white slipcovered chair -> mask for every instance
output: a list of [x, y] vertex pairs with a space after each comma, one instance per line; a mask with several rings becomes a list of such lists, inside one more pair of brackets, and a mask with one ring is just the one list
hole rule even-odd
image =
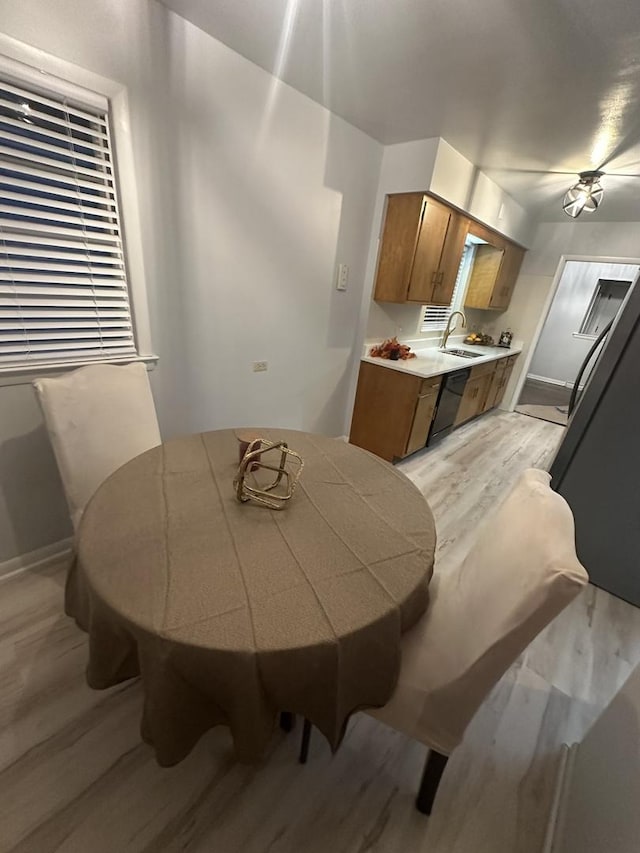
[[33, 382], [40, 403], [59, 469], [73, 524], [77, 531], [84, 508], [100, 484], [119, 467], [137, 455], [161, 443], [161, 439], [153, 400], [145, 366], [139, 362], [123, 366], [99, 364], [84, 367], [61, 376], [39, 379]]
[[[576, 556], [573, 517], [567, 502], [550, 488], [549, 473], [530, 469], [524, 472], [497, 512], [482, 525], [475, 543], [458, 569], [435, 577], [430, 588], [430, 604], [426, 614], [402, 639], [402, 662], [398, 682], [392, 698], [383, 708], [366, 710], [369, 715], [430, 747], [416, 803], [418, 810], [429, 815], [448, 756], [461, 741], [468, 725], [492, 688], [533, 639], [561, 612], [588, 582], [588, 575]], [[311, 725], [306, 721], [300, 761], [306, 760]]]

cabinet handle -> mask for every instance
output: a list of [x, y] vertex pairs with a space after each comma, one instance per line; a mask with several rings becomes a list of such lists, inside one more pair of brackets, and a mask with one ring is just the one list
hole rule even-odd
[[432, 283], [434, 287], [434, 292], [436, 292], [441, 286], [443, 282], [444, 274], [443, 270], [442, 272], [435, 271], [432, 276]]

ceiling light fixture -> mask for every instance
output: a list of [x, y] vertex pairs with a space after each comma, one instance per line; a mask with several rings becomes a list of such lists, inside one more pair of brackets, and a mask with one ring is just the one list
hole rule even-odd
[[576, 218], [584, 211], [595, 212], [602, 200], [604, 191], [600, 183], [600, 179], [604, 173], [600, 171], [586, 171], [579, 173], [579, 182], [569, 189], [563, 199], [563, 210], [569, 217]]

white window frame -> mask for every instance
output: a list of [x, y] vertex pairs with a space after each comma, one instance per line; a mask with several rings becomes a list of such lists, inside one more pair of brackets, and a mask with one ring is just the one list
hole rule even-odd
[[[137, 354], [127, 361], [141, 361], [153, 365], [157, 360], [152, 345], [142, 245], [142, 239], [130, 125], [127, 90], [125, 86], [4, 35], [0, 33], [0, 73], [18, 78], [41, 89], [46, 89], [48, 79], [52, 91], [97, 106], [106, 98], [109, 104], [109, 114], [120, 218], [126, 262], [129, 295]], [[0, 368], [0, 385], [27, 384], [37, 375], [73, 369], [83, 365], [82, 361], [34, 366], [27, 364]]]
[[588, 321], [590, 320], [602, 288], [602, 284], [617, 283], [627, 286], [625, 294], [618, 307], [616, 314], [618, 313], [629, 291], [633, 285], [633, 282], [626, 279], [616, 279], [600, 277], [595, 286], [588, 306], [582, 320], [578, 331], [573, 333], [573, 337], [591, 340], [596, 340], [600, 332], [595, 334], [585, 331]]

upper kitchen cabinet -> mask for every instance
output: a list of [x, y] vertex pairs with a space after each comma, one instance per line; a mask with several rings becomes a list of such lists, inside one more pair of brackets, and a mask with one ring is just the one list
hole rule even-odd
[[469, 219], [441, 202], [422, 193], [405, 193], [388, 196], [386, 213], [380, 249], [374, 296], [375, 301], [403, 303], [408, 302], [449, 305], [451, 299], [469, 225]]
[[489, 307], [498, 310], [505, 310], [509, 306], [513, 292], [523, 261], [526, 250], [520, 246], [507, 242], [503, 259], [498, 276], [497, 282], [492, 295]]
[[482, 309], [505, 310], [509, 305], [515, 284], [524, 258], [525, 250], [493, 231], [477, 223], [470, 223], [469, 234], [485, 241], [476, 247], [473, 265], [470, 275], [465, 300], [465, 307]]

